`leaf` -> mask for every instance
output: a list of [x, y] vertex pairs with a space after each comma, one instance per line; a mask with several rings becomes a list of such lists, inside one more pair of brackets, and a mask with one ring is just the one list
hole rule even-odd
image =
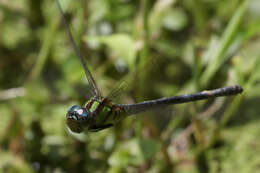
[[117, 149], [111, 156], [108, 161], [111, 166], [122, 167], [124, 167], [130, 164], [136, 165], [140, 165], [143, 162], [142, 155], [139, 148], [138, 143], [136, 139], [134, 139], [127, 142], [121, 143], [121, 144]]
[[148, 139], [142, 138], [137, 142], [139, 142], [139, 146], [141, 150], [142, 154], [145, 160], [146, 159], [151, 159], [159, 150], [160, 146], [159, 142], [156, 141], [152, 139]]
[[118, 55], [117, 58], [121, 58], [125, 60], [127, 62], [128, 66], [133, 67], [135, 61], [137, 50], [135, 47], [135, 40], [127, 34], [111, 34], [113, 35], [103, 36], [99, 36], [87, 37], [84, 39], [90, 42], [93, 42], [97, 41], [104, 44], [110, 48], [112, 52]]
[[165, 15], [163, 18], [163, 26], [168, 29], [175, 31], [178, 31], [182, 29], [187, 25], [188, 21], [187, 17], [183, 10], [179, 8], [173, 8], [175, 9], [170, 9]]

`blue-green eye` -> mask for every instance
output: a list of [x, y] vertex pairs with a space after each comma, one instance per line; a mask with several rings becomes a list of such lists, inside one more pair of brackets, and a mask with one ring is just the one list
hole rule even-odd
[[84, 127], [86, 127], [86, 123], [87, 123], [90, 112], [88, 110], [77, 105], [73, 105], [69, 110], [67, 114], [67, 124], [71, 131], [78, 133], [84, 131]]
[[72, 113], [80, 109], [81, 107], [77, 105], [74, 105], [69, 109], [68, 113]]
[[75, 106], [72, 106], [69, 110], [67, 114], [67, 118], [73, 119], [76, 120], [81, 120], [87, 117], [88, 117], [89, 113], [85, 108], [81, 108], [81, 107], [77, 105], [73, 105]]

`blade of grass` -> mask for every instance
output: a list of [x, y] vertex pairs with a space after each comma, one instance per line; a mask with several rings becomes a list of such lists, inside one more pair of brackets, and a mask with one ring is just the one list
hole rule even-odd
[[[235, 114], [238, 110], [240, 106], [245, 99], [245, 98], [247, 95], [247, 91], [250, 91], [259, 78], [260, 60], [260, 56], [256, 61], [254, 68], [251, 69], [256, 69], [251, 72], [252, 74], [248, 80], [243, 80], [242, 86], [243, 84], [244, 91], [240, 97], [238, 96], [235, 97], [233, 101], [225, 112], [219, 123], [219, 125], [215, 127], [214, 133], [215, 134], [211, 136], [208, 147], [210, 148], [211, 147], [215, 144], [217, 139], [220, 132], [230, 120]], [[241, 76], [241, 78], [245, 78], [245, 76]], [[241, 75], [243, 75], [242, 73]]]
[[221, 126], [225, 126], [226, 124], [231, 118], [239, 108], [239, 107], [246, 96], [246, 92], [251, 90], [254, 85], [259, 79], [260, 59], [260, 58], [259, 56], [255, 64], [253, 69], [255, 69], [251, 72], [252, 74], [248, 80], [244, 82], [244, 87], [243, 87], [245, 91], [243, 93], [240, 97], [236, 97], [232, 103], [229, 108], [225, 113], [220, 122], [220, 123]]
[[42, 45], [41, 49], [38, 55], [38, 57], [36, 63], [33, 68], [29, 77], [30, 81], [31, 80], [38, 78], [38, 77], [42, 71], [43, 68], [46, 62], [51, 49], [52, 48], [53, 40], [55, 37], [56, 31], [58, 27], [59, 21], [57, 17], [53, 17], [48, 20], [50, 20], [47, 27]]
[[[138, 65], [140, 69], [148, 64], [150, 60], [150, 33], [148, 20], [149, 18], [149, 14], [150, 0], [142, 0], [142, 5], [141, 9], [143, 25], [142, 28], [143, 31], [140, 36], [144, 44], [143, 48], [140, 53], [140, 60]], [[140, 71], [139, 75], [140, 77], [140, 82], [139, 87], [140, 91], [139, 95], [142, 96], [140, 95], [144, 96], [147, 95], [147, 88], [144, 86], [147, 86], [147, 82], [149, 75], [149, 69], [144, 70]]]
[[207, 68], [206, 69], [202, 75], [201, 80], [201, 86], [205, 89], [210, 82], [215, 74], [224, 62], [228, 60], [229, 57], [225, 56], [225, 54], [229, 47], [231, 46], [232, 42], [237, 34], [239, 29], [240, 23], [241, 25], [242, 20], [246, 13], [248, 6], [249, 0], [245, 0], [236, 11], [223, 34], [220, 44], [217, 49], [216, 54], [212, 58], [212, 62], [208, 64]]

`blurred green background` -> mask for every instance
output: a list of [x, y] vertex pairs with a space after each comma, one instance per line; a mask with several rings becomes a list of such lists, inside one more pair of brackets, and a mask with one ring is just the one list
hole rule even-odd
[[60, 0], [61, 4], [76, 40], [104, 96], [108, 95], [110, 91], [122, 82], [127, 83], [127, 88], [114, 101], [118, 103], [130, 103], [210, 89], [238, 84], [244, 87], [244, 93], [234, 97], [220, 98], [173, 106], [144, 113], [127, 118], [115, 127], [95, 133], [87, 133], [78, 135], [70, 133], [65, 124], [65, 116], [68, 109], [75, 104], [83, 105], [91, 96], [89, 87], [82, 67], [74, 52], [56, 4], [55, 0], [0, 0], [0, 172], [8, 173], [19, 172], [67, 173], [76, 172], [107, 172], [111, 173], [130, 172], [138, 172], [215, 173], [219, 172], [224, 173], [232, 172], [245, 173], [260, 171], [260, 127], [259, 113], [260, 89], [259, 85], [260, 73], [260, 0], [231, 0], [227, 1], [209, 0]]

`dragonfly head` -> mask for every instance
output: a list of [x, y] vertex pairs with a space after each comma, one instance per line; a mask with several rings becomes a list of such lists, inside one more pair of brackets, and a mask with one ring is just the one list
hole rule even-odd
[[71, 107], [67, 113], [66, 117], [67, 121], [67, 124], [71, 131], [75, 132], [76, 133], [80, 133], [84, 131], [84, 127], [85, 129], [87, 126], [91, 116], [90, 117], [91, 113], [85, 108], [83, 108], [77, 105], [75, 105]]

